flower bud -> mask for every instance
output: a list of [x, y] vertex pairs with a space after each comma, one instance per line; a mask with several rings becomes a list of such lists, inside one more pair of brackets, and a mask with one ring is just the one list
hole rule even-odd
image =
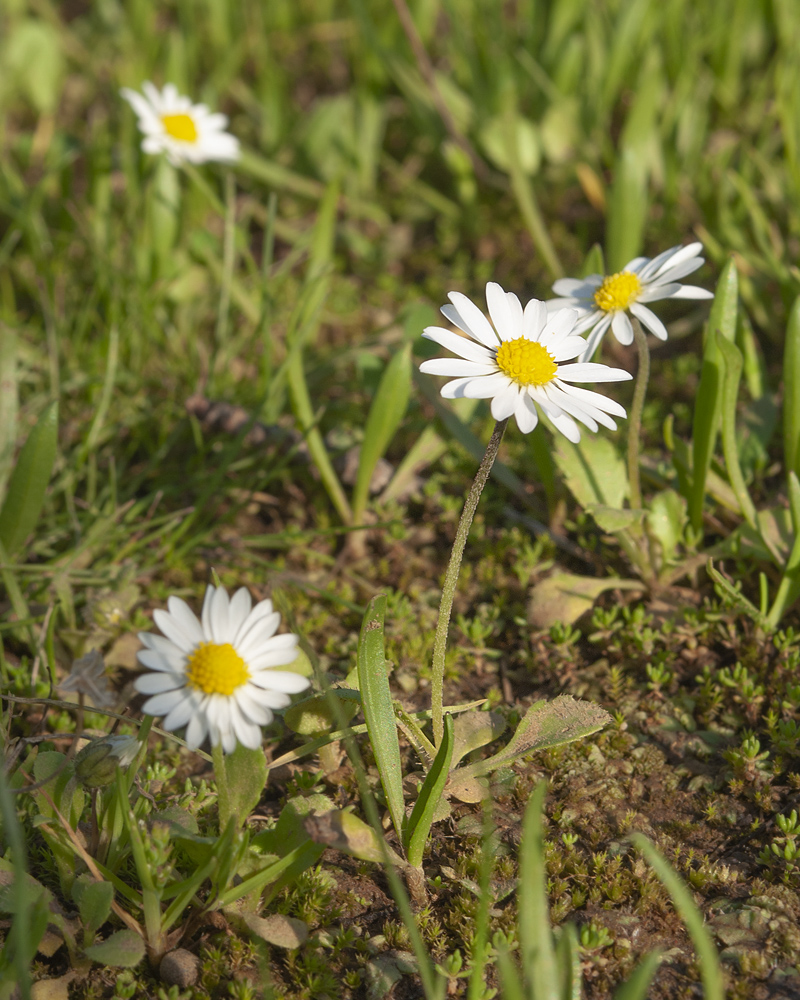
[[124, 735], [112, 735], [92, 741], [77, 754], [75, 760], [75, 777], [84, 787], [92, 789], [104, 787], [110, 784], [114, 778], [117, 766], [124, 768], [133, 760], [139, 750], [140, 744], [136, 737]]

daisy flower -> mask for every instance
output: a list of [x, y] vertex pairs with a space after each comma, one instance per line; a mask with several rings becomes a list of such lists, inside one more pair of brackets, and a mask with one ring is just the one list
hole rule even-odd
[[209, 736], [213, 747], [221, 743], [225, 752], [231, 753], [239, 743], [253, 750], [261, 746], [261, 727], [273, 721], [273, 710], [289, 706], [291, 695], [307, 689], [309, 681], [297, 673], [274, 669], [292, 663], [297, 657], [297, 636], [290, 634], [275, 635], [281, 618], [267, 599], [254, 606], [247, 588], [240, 588], [230, 599], [224, 588], [209, 585], [206, 592], [200, 621], [181, 598], [170, 596], [167, 611], [156, 609], [153, 620], [164, 636], [141, 632], [138, 637], [146, 648], [138, 653], [139, 663], [153, 671], [136, 678], [135, 690], [151, 696], [142, 708], [147, 715], [165, 716], [162, 727], [170, 732], [186, 725], [186, 744], [194, 750]]
[[552, 288], [560, 297], [547, 302], [548, 309], [576, 308], [581, 314], [575, 329], [579, 333], [590, 331], [581, 360], [591, 357], [610, 326], [619, 344], [628, 345], [633, 341], [633, 329], [627, 313], [631, 313], [660, 340], [667, 340], [667, 328], [645, 303], [666, 299], [708, 299], [714, 297], [712, 293], [698, 286], [680, 284], [679, 280], [700, 268], [705, 260], [699, 256], [703, 244], [695, 242], [685, 246], [676, 246], [652, 259], [641, 257], [634, 258], [618, 273], [607, 276], [596, 274], [583, 279], [558, 279]]
[[538, 423], [537, 406], [561, 433], [574, 443], [580, 440], [580, 433], [575, 418], [595, 432], [600, 424], [615, 430], [616, 425], [610, 414], [621, 417], [626, 415], [624, 408], [601, 394], [574, 386], [572, 382], [600, 382], [628, 380], [632, 377], [627, 371], [593, 363], [562, 364], [584, 352], [586, 342], [574, 330], [578, 314], [574, 309], [566, 309], [550, 315], [544, 302], [532, 298], [524, 308], [515, 294], [505, 292], [499, 284], [490, 281], [486, 287], [486, 297], [492, 324], [470, 299], [458, 292], [448, 293], [451, 304], [441, 307], [442, 314], [468, 337], [437, 327], [427, 327], [422, 335], [458, 355], [460, 359], [444, 358], [425, 361], [419, 368], [424, 373], [455, 377], [440, 390], [444, 398], [491, 398], [491, 413], [497, 421], [514, 415], [520, 431], [528, 434]]
[[225, 115], [211, 112], [204, 104], [192, 104], [190, 98], [180, 95], [173, 84], [168, 84], [160, 91], [147, 80], [142, 86], [143, 94], [125, 87], [120, 93], [131, 105], [138, 117], [138, 127], [144, 135], [142, 150], [149, 154], [165, 154], [173, 165], [177, 165], [184, 161], [197, 164], [213, 161], [233, 162], [239, 158], [239, 140], [225, 131], [228, 121]]

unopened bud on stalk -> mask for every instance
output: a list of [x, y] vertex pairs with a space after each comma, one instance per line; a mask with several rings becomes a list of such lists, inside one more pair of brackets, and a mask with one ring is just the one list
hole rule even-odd
[[110, 784], [114, 777], [117, 766], [124, 768], [134, 759], [141, 745], [134, 736], [120, 735], [111, 735], [106, 737], [92, 741], [77, 754], [75, 760], [75, 777], [85, 787], [90, 789], [104, 787]]

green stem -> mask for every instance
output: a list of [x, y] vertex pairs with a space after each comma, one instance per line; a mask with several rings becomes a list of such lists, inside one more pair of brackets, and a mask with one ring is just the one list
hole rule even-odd
[[631, 318], [638, 355], [638, 368], [628, 426], [628, 445], [627, 452], [630, 505], [632, 509], [641, 509], [642, 505], [639, 458], [642, 416], [649, 378], [650, 366], [649, 349], [644, 331], [636, 318]]
[[218, 808], [219, 828], [220, 834], [225, 830], [232, 814], [231, 800], [228, 785], [224, 751], [221, 744], [217, 744], [212, 747], [212, 758], [218, 797]]
[[432, 667], [431, 709], [434, 739], [437, 750], [441, 743], [444, 731], [443, 714], [443, 690], [447, 636], [452, 607], [465, 545], [479, 500], [497, 455], [508, 419], [496, 422], [496, 424], [462, 511], [444, 581], [434, 642]]

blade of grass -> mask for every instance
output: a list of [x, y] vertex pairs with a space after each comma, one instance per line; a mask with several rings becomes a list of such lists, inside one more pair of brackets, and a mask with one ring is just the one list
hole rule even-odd
[[392, 357], [383, 374], [368, 415], [360, 455], [358, 472], [353, 494], [352, 507], [353, 524], [361, 524], [366, 509], [371, 481], [376, 466], [387, 450], [404, 417], [410, 396], [412, 372], [411, 365], [411, 344], [409, 343]]
[[687, 498], [690, 523], [698, 537], [702, 529], [702, 524], [706, 479], [713, 455], [722, 413], [722, 364], [716, 336], [717, 331], [728, 341], [734, 341], [736, 326], [738, 290], [738, 277], [734, 259], [730, 258], [725, 266], [719, 279], [708, 323], [700, 381], [697, 393], [693, 420], [692, 441], [692, 482], [690, 494]]
[[7, 495], [0, 512], [0, 541], [5, 551], [4, 556], [13, 556], [22, 546], [34, 528], [41, 512], [56, 456], [58, 425], [58, 403], [54, 401], [44, 410], [21, 450], [9, 481]]
[[548, 785], [543, 781], [536, 786], [525, 812], [519, 855], [519, 865], [518, 920], [521, 964], [527, 986], [531, 991], [535, 990], [537, 1000], [559, 1000], [557, 965], [551, 929], [547, 890], [542, 813]]
[[784, 464], [787, 472], [799, 472], [800, 460], [800, 295], [795, 300], [791, 310], [787, 326], [783, 362], [783, 440]]
[[724, 1000], [724, 983], [718, 954], [711, 936], [703, 921], [703, 916], [693, 901], [689, 888], [648, 839], [643, 834], [634, 834], [631, 838], [634, 845], [643, 855], [667, 890], [679, 915], [686, 927], [693, 942], [700, 968], [704, 1000]]

